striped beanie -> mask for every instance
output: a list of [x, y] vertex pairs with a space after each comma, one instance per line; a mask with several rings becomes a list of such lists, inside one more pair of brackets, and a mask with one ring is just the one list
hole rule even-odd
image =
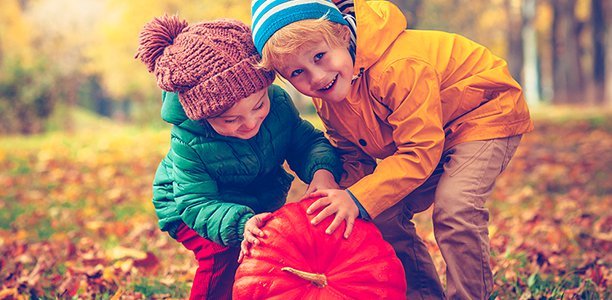
[[324, 16], [330, 21], [344, 25], [348, 25], [343, 16], [333, 2], [326, 0], [252, 0], [251, 15], [252, 13], [252, 26], [253, 38], [256, 49], [261, 53], [265, 44], [274, 33], [280, 29], [292, 23], [303, 20], [310, 19], [318, 19]]

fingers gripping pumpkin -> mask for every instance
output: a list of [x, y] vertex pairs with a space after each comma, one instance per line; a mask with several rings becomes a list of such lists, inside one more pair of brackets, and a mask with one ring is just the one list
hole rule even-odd
[[392, 247], [384, 241], [378, 230], [372, 223], [356, 219], [353, 231], [349, 239], [342, 238], [343, 228], [338, 228], [331, 236], [324, 232], [334, 217], [329, 217], [315, 227], [309, 223], [313, 215], [306, 215], [306, 208], [317, 199], [307, 199], [297, 203], [291, 203], [278, 210], [262, 229], [266, 235], [258, 246], [252, 247], [250, 256], [245, 258], [237, 270], [233, 292], [233, 299], [369, 299], [405, 299], [406, 285], [403, 268]]

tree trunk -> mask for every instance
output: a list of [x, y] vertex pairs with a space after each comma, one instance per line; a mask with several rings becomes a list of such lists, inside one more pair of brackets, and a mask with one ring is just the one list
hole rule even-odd
[[584, 91], [584, 87], [582, 70], [580, 62], [580, 49], [578, 37], [579, 33], [579, 28], [574, 13], [576, 0], [553, 0], [553, 29], [552, 33], [553, 51], [554, 103], [579, 103], [583, 101]]
[[522, 25], [523, 55], [524, 59], [523, 70], [523, 88], [526, 99], [529, 104], [537, 104], [540, 99], [540, 87], [539, 60], [537, 48], [537, 40], [535, 26], [536, 0], [524, 0], [522, 10]]
[[605, 56], [605, 87], [604, 100], [605, 104], [608, 108], [612, 108], [612, 29], [609, 27], [612, 27], [612, 1], [607, 1], [604, 4], [606, 27], [607, 31], [605, 35], [606, 36], [605, 41], [607, 52]]
[[418, 18], [420, 11], [422, 0], [393, 0], [394, 3], [403, 11], [405, 16], [407, 20], [407, 24], [409, 28], [416, 28], [418, 25], [419, 18]]
[[593, 56], [592, 59], [592, 78], [590, 86], [592, 97], [591, 101], [596, 104], [600, 104], [603, 102], [605, 81], [605, 58], [606, 54], [605, 45], [606, 40], [604, 8], [602, 0], [591, 0], [591, 36]]
[[522, 72], [523, 62], [523, 45], [521, 31], [517, 29], [522, 27], [521, 14], [521, 9], [520, 5], [513, 5], [517, 1], [505, 0], [505, 4], [508, 15], [508, 28], [507, 32], [508, 40], [508, 52], [507, 56], [509, 69], [512, 75], [515, 79], [523, 84], [524, 80]]
[[[608, 55], [606, 59], [606, 77], [604, 89], [604, 98], [605, 106], [612, 109], [612, 55]], [[607, 49], [612, 49], [612, 31], [607, 32]]]

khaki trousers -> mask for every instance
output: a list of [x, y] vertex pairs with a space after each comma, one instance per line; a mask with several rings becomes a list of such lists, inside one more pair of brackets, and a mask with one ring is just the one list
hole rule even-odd
[[[487, 299], [492, 291], [493, 281], [490, 260], [488, 229], [489, 213], [485, 204], [491, 193], [496, 179], [505, 169], [520, 143], [521, 135], [511, 137], [462, 143], [446, 151], [435, 171], [426, 182], [395, 205], [385, 211], [373, 220], [383, 234], [384, 239], [392, 245], [403, 264], [408, 285], [407, 299]], [[447, 286], [444, 292], [431, 257], [423, 241], [417, 234], [412, 218], [414, 214], [425, 210], [434, 203], [433, 218], [434, 234], [446, 264]]]

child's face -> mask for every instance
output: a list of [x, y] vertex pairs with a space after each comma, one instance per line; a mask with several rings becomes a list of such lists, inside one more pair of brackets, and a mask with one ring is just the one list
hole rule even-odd
[[324, 40], [306, 47], [303, 47], [295, 53], [289, 54], [284, 58], [285, 64], [278, 72], [294, 86], [297, 90], [306, 95], [312, 97], [320, 98], [325, 101], [335, 102], [339, 102], [345, 99], [349, 92], [353, 73], [353, 61], [347, 48], [340, 46], [329, 46]]
[[270, 102], [266, 88], [251, 95], [239, 101], [233, 106], [222, 114], [212, 118], [208, 118], [207, 120], [214, 130], [219, 134], [225, 136], [243, 139], [249, 139], [255, 136], [259, 131], [261, 125], [268, 114], [270, 109]]

